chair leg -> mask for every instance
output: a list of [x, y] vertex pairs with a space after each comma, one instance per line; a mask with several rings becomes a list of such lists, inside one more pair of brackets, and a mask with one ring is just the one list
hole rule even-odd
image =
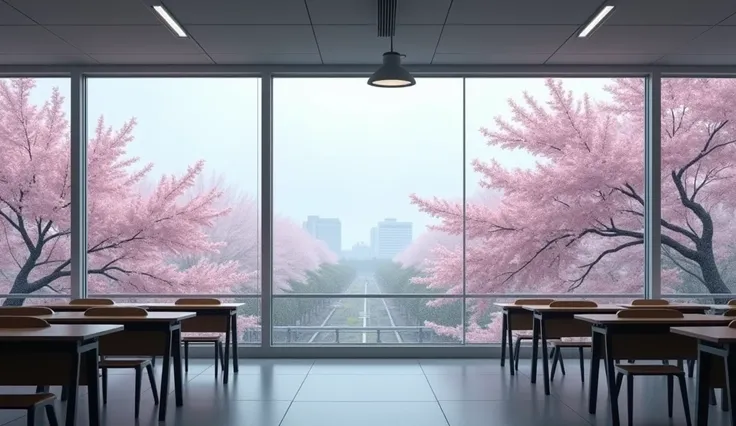
[[721, 389], [721, 405], [722, 411], [726, 412], [730, 410], [729, 404], [728, 389], [724, 387], [724, 388]]
[[566, 372], [564, 363], [564, 359], [562, 356], [561, 349], [559, 348], [557, 349], [558, 359], [559, 357], [560, 370], [563, 375], [566, 375]]
[[688, 373], [688, 377], [691, 378], [693, 377], [694, 373], [695, 364], [695, 360], [689, 360], [687, 361]]
[[154, 368], [156, 363], [156, 358], [154, 355], [151, 360], [151, 364]]
[[673, 376], [669, 375], [667, 377], [667, 383], [668, 405], [668, 415], [671, 419], [672, 418], [673, 414]]
[[220, 358], [221, 368], [223, 371], [224, 373], [225, 368], [226, 368], [224, 360], [224, 344], [221, 342], [218, 343], [218, 344], [220, 348]]
[[27, 412], [27, 426], [35, 426], [36, 422], [35, 421], [36, 408], [35, 406], [33, 407], [28, 409]]
[[185, 368], [185, 372], [187, 372], [188, 374], [189, 358], [189, 342], [184, 342], [184, 348]]
[[557, 348], [553, 346], [550, 351], [549, 354], [550, 361], [552, 361], [554, 359], [557, 349]]
[[679, 386], [680, 388], [686, 421], [687, 426], [692, 426], [690, 410], [689, 406], [689, 402], [686, 385], [684, 374], [682, 375], [678, 375]]
[[45, 406], [45, 410], [49, 426], [59, 426], [55, 411], [54, 406], [53, 404], [49, 404]]
[[140, 410], [141, 389], [142, 385], [142, 368], [138, 366], [135, 370], [135, 418], [138, 419]]
[[584, 362], [584, 352], [583, 347], [578, 347], [579, 353], [580, 368], [581, 378], [581, 382], [584, 382], [584, 371], [585, 367]]
[[619, 372], [616, 377], [615, 386], [615, 394], [614, 398], [618, 398], [621, 388], [624, 374]]
[[102, 378], [102, 394], [103, 404], [107, 404], [108, 388], [108, 369], [106, 368], [102, 368], [101, 374]]
[[627, 375], [627, 393], [628, 415], [628, 425], [631, 426], [633, 425], [633, 411], [634, 393], [634, 389], [633, 387], [634, 383], [633, 378], [634, 380], [634, 375]]
[[[552, 358], [552, 362], [550, 376], [550, 381], [553, 381], [556, 373], [557, 366], [559, 362], [559, 350], [556, 350], [555, 353], [554, 357]], [[553, 348], [553, 350], [557, 349], [558, 348]]]
[[[62, 401], [66, 401], [68, 398], [68, 390], [67, 386], [62, 386], [62, 391], [60, 399]], [[715, 398], [715, 394], [713, 394], [714, 396]]]
[[219, 377], [218, 376], [218, 366], [220, 363], [220, 357], [219, 355], [220, 347], [218, 342], [215, 342], [214, 347], [214, 358], [215, 378]]
[[714, 388], [710, 388], [709, 393], [709, 401], [710, 405], [717, 405], [715, 390]]
[[154, 367], [150, 364], [146, 366], [146, 368], [151, 388], [153, 395], [155, 405], [159, 405], [159, 398], [157, 386], [154, 372], [153, 368]]
[[521, 339], [517, 338], [515, 345], [514, 353], [515, 359], [515, 365], [514, 367], [517, 372], [518, 370], [519, 360], [520, 354], [519, 356], [521, 344]]

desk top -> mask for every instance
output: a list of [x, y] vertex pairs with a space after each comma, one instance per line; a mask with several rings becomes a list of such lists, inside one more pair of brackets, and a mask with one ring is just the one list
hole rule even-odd
[[158, 322], [175, 322], [197, 316], [195, 312], [148, 312], [148, 316], [85, 316], [83, 312], [57, 312], [52, 315], [37, 316], [50, 323], [55, 324], [70, 323], [95, 324], [110, 324], [133, 323]]
[[524, 309], [535, 312], [550, 313], [554, 312], [567, 313], [577, 313], [581, 314], [588, 313], [615, 313], [624, 309], [620, 305], [604, 304], [600, 304], [595, 307], [554, 307], [543, 305], [525, 305]]
[[682, 303], [671, 303], [667, 305], [642, 305], [622, 304], [618, 305], [627, 309], [668, 309], [686, 311], [703, 311], [711, 309], [711, 305], [698, 304]]
[[673, 327], [669, 330], [673, 333], [679, 334], [719, 344], [728, 343], [736, 343], [736, 329], [725, 326], [710, 326], [706, 327]]
[[725, 317], [721, 315], [687, 314], [683, 314], [683, 318], [620, 318], [613, 314], [582, 314], [580, 315], [574, 315], [576, 319], [587, 322], [600, 325], [633, 324], [670, 324], [674, 326], [682, 325], [685, 326], [689, 325], [694, 326], [720, 326], [727, 325], [734, 317]]
[[140, 307], [145, 308], [151, 311], [182, 311], [189, 312], [203, 310], [217, 310], [232, 311], [244, 305], [244, 303], [223, 303], [219, 305], [176, 305], [172, 303], [117, 303], [114, 305], [72, 305], [66, 304], [40, 305], [46, 307], [58, 312], [73, 312], [86, 311], [87, 309], [99, 307]]
[[121, 331], [125, 328], [120, 325], [77, 324], [67, 325], [57, 324], [49, 327], [29, 329], [0, 329], [0, 341], [12, 341], [16, 342], [25, 341], [81, 341], [91, 339]]

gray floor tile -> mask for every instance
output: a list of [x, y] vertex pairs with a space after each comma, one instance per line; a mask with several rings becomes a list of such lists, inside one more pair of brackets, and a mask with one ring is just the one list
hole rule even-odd
[[541, 384], [537, 385], [530, 384], [530, 380], [528, 376], [488, 375], [463, 375], [445, 374], [443, 375], [430, 375], [426, 376], [436, 396], [439, 401], [471, 401], [482, 400], [486, 401], [501, 400], [520, 400], [524, 401], [545, 398]]
[[508, 365], [502, 368], [498, 359], [484, 359], [484, 360], [470, 359], [466, 360], [456, 359], [446, 360], [420, 360], [420, 365], [424, 373], [428, 375], [447, 374], [472, 375], [481, 374], [509, 374]]
[[238, 400], [271, 401], [292, 401], [305, 379], [303, 375], [233, 375], [228, 384], [223, 384], [221, 380], [214, 380], [213, 376], [201, 375], [189, 381], [184, 390], [184, 395], [186, 399], [207, 400], [211, 401], [223, 399]]
[[434, 396], [424, 376], [418, 375], [403, 375], [399, 376], [381, 375], [314, 375], [310, 374], [297, 394], [296, 401], [362, 401], [377, 402], [384, 401], [388, 402], [403, 401], [435, 401]]
[[441, 401], [440, 405], [449, 422], [450, 426], [485, 426], [492, 425], [515, 426], [532, 426], [536, 425], [559, 426], [589, 426], [588, 422], [571, 409], [555, 398], [550, 398], [542, 400], [520, 401]]
[[423, 372], [418, 361], [414, 360], [382, 360], [349, 359], [345, 360], [316, 360], [309, 373], [311, 375], [335, 374], [338, 375], [410, 375], [422, 375]]
[[437, 402], [294, 402], [289, 409], [281, 426], [398, 426], [418, 425], [425, 426], [448, 426], [444, 416]]
[[[241, 359], [239, 363], [239, 375], [250, 374], [288, 374], [305, 375], [309, 373], [314, 361], [312, 360], [290, 360], [286, 359], [282, 360], [262, 359]], [[214, 374], [214, 366], [212, 365], [202, 374]], [[234, 373], [231, 369], [231, 375]]]

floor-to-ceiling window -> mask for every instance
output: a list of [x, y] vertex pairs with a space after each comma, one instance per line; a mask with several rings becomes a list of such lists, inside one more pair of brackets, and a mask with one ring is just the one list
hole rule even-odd
[[87, 80], [87, 114], [88, 294], [116, 297], [120, 300], [172, 300], [183, 294], [216, 294], [225, 299], [245, 302], [240, 314], [241, 341], [254, 342], [260, 341], [260, 197], [260, 80], [256, 78], [99, 78]]
[[2, 155], [0, 170], [0, 293], [24, 296], [2, 299], [3, 305], [14, 305], [55, 302], [70, 295], [71, 253], [71, 202], [69, 102], [70, 82], [68, 78], [0, 78], [0, 151]]

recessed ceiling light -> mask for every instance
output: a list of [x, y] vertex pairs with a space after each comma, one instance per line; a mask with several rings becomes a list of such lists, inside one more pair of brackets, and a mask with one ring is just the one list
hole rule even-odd
[[154, 5], [153, 8], [155, 12], [156, 12], [169, 28], [173, 32], [179, 37], [183, 38], [188, 37], [186, 33], [180, 25], [169, 13], [163, 5]]
[[595, 30], [600, 27], [603, 22], [610, 14], [614, 9], [614, 5], [606, 5], [592, 18], [578, 35], [579, 38], [584, 38], [588, 36]]

